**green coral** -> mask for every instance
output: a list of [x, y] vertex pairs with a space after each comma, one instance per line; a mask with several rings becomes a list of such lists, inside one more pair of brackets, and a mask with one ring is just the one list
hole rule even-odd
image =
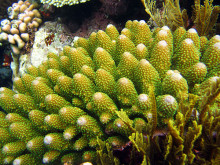
[[[150, 31], [148, 25], [143, 21], [128, 21], [120, 34], [113, 25], [109, 25], [105, 31], [93, 32], [88, 39], [80, 38], [74, 42], [74, 47], [65, 46], [59, 56], [49, 53], [48, 60], [43, 62], [38, 68], [30, 66], [22, 77], [14, 79], [14, 87], [18, 93], [6, 88], [0, 88], [0, 105], [8, 114], [0, 113], [0, 144], [3, 149], [0, 156], [2, 162], [16, 162], [20, 160], [30, 164], [53, 163], [78, 163], [86, 161], [94, 162], [97, 156], [103, 162], [103, 155], [109, 159], [113, 159], [111, 153], [105, 155], [101, 148], [107, 148], [108, 153], [111, 147], [122, 147], [130, 139], [139, 151], [141, 145], [148, 145], [150, 140], [148, 136], [148, 142], [140, 141], [143, 137], [142, 133], [148, 133], [152, 136], [155, 129], [167, 126], [176, 130], [173, 120], [177, 121], [179, 110], [184, 109], [183, 103], [187, 102], [193, 93], [199, 96], [204, 95], [206, 90], [215, 80], [219, 81], [219, 72], [218, 61], [220, 61], [220, 42], [217, 35], [201, 44], [200, 39], [204, 42], [204, 38], [198, 38], [196, 31], [191, 29], [186, 32], [182, 28], [172, 33], [170, 29], [166, 26], [153, 32]], [[188, 122], [195, 102], [195, 98], [189, 105], [187, 113], [183, 113]], [[189, 145], [189, 150], [185, 149], [184, 153], [192, 155], [191, 149], [194, 142], [189, 139], [185, 142]], [[182, 135], [177, 140], [183, 146]], [[189, 131], [197, 127], [195, 121]], [[150, 162], [149, 157], [145, 155], [144, 161]], [[107, 141], [111, 146], [100, 144]], [[202, 111], [204, 117], [208, 109]], [[143, 148], [149, 151], [149, 145]], [[166, 156], [170, 150], [168, 145]], [[196, 137], [200, 136], [200, 130]], [[144, 151], [141, 153], [150, 153]]]
[[81, 3], [84, 3], [90, 0], [39, 0], [42, 2], [40, 3], [52, 5], [57, 7], [61, 7], [65, 5], [69, 5], [69, 6]]

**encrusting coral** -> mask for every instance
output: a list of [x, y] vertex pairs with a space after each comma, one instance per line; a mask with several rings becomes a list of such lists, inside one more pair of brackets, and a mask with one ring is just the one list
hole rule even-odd
[[[77, 37], [73, 47], [65, 46], [60, 54], [48, 53], [48, 60], [43, 62], [38, 68], [30, 65], [27, 69], [27, 73], [14, 79], [14, 85], [15, 91], [5, 88], [0, 88], [0, 105], [8, 114], [1, 112], [0, 123], [0, 143], [2, 150], [0, 157], [3, 164], [12, 163], [17, 164], [66, 163], [76, 164], [87, 161], [96, 162], [96, 154], [102, 155], [101, 149], [96, 152], [97, 143], [102, 149], [103, 147], [98, 139], [110, 143], [113, 148], [120, 148], [130, 140], [137, 146], [144, 145], [150, 141], [138, 141], [134, 139], [141, 139], [146, 132], [147, 125], [152, 122], [151, 131], [167, 126], [174, 135], [181, 113], [186, 116], [186, 123], [191, 120], [192, 106], [204, 107], [196, 104], [196, 100], [204, 101], [201, 96], [206, 95], [206, 89], [219, 80], [220, 42], [220, 36], [216, 35], [208, 41], [199, 37], [195, 29], [186, 30], [182, 28], [177, 29], [173, 34], [167, 25], [152, 32], [144, 21], [134, 21], [127, 22], [121, 33], [112, 25], [108, 25], [105, 31], [92, 32], [88, 39]], [[196, 116], [188, 132], [196, 138], [187, 141], [191, 142], [190, 146], [183, 151], [191, 163], [192, 148], [194, 141], [201, 136], [201, 126], [196, 123]], [[219, 92], [214, 92], [215, 96], [210, 97], [208, 92], [206, 102], [210, 100], [214, 103], [205, 108], [197, 108], [198, 112], [206, 116], [207, 112], [212, 111], [214, 119], [219, 112], [219, 103], [215, 101]], [[180, 112], [186, 100], [190, 102], [187, 113]], [[170, 149], [168, 144], [166, 155], [177, 153]], [[190, 99], [193, 94], [200, 99]], [[183, 145], [182, 140], [174, 145]], [[141, 132], [134, 135], [136, 129]], [[145, 155], [145, 161], [150, 159]], [[213, 89], [220, 89], [216, 85]], [[148, 153], [143, 149], [141, 153]]]
[[69, 6], [81, 3], [84, 3], [90, 0], [39, 0], [42, 2], [40, 3], [52, 5], [57, 7], [61, 7], [65, 5], [69, 5]]

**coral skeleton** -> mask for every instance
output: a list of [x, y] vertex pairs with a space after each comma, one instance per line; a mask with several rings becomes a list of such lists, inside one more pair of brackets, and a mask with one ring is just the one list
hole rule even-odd
[[[170, 134], [165, 138], [171, 141], [173, 136], [173, 142], [166, 146], [166, 156], [168, 161], [170, 157], [178, 161], [183, 160], [176, 153], [185, 155], [185, 161], [193, 162], [192, 152], [194, 143], [201, 135], [201, 122], [205, 122], [207, 114], [212, 111], [213, 122], [219, 113], [220, 73], [219, 67], [220, 55], [220, 42], [218, 34], [201, 45], [200, 38], [194, 28], [183, 32], [182, 28], [177, 29], [174, 33], [166, 26], [152, 32], [145, 21], [127, 21], [124, 29], [120, 32], [112, 25], [107, 26], [105, 31], [100, 30], [91, 34], [88, 39], [79, 37], [75, 41], [73, 47], [65, 46], [59, 54], [47, 53], [48, 60], [44, 61], [39, 67], [29, 66], [26, 74], [14, 79], [14, 91], [4, 87], [0, 88], [0, 105], [6, 113], [0, 112], [0, 144], [2, 148], [0, 155], [1, 164], [7, 163], [20, 164], [62, 164], [66, 163], [77, 164], [84, 162], [96, 162], [106, 147], [109, 152], [109, 147], [116, 148], [122, 148], [129, 140], [144, 156], [144, 161], [148, 160], [146, 144], [150, 144], [148, 135], [145, 139], [142, 134], [149, 134], [147, 127], [151, 124], [151, 132], [168, 127]], [[184, 133], [180, 126], [183, 114], [185, 123], [190, 125], [188, 135], [184, 140]], [[193, 109], [204, 117], [199, 120], [191, 117]], [[180, 153], [178, 151], [183, 144], [190, 145]], [[108, 155], [105, 161], [112, 160], [112, 155]], [[183, 111], [190, 102], [187, 113]], [[178, 145], [172, 148], [171, 144]], [[194, 137], [188, 139], [189, 135]], [[118, 162], [117, 158], [113, 159]]]

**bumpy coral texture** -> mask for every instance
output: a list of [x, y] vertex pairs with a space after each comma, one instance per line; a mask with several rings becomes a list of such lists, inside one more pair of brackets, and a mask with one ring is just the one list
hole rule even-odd
[[108, 25], [105, 31], [93, 32], [88, 39], [82, 38], [77, 38], [73, 47], [67, 46], [58, 54], [48, 53], [48, 60], [42, 63], [38, 68], [30, 65], [27, 69], [28, 73], [14, 79], [14, 85], [16, 92], [6, 88], [0, 88], [0, 105], [7, 113], [0, 112], [0, 143], [2, 150], [0, 157], [1, 164], [14, 162], [15, 164], [20, 162], [28, 164], [54, 163], [68, 163], [76, 164], [87, 161], [95, 162], [96, 155], [97, 137], [107, 141], [117, 148], [122, 146], [128, 141], [127, 137], [132, 134], [127, 125], [117, 116], [115, 112], [123, 109], [132, 120], [134, 126], [145, 128], [148, 120], [152, 115], [151, 106], [152, 100], [150, 92], [154, 91], [156, 99], [158, 127], [163, 127], [169, 119], [175, 118], [180, 100], [187, 99], [190, 92], [199, 95], [203, 95], [207, 87], [219, 78], [220, 44], [220, 36], [216, 35], [209, 40], [200, 39], [195, 29], [186, 30], [180, 27], [172, 34], [169, 28], [165, 26], [152, 32], [144, 21], [128, 21], [120, 34], [113, 25]]
[[42, 22], [41, 15], [38, 10], [37, 8], [37, 4], [35, 3], [30, 3], [29, 0], [24, 1], [20, 0], [16, 3], [13, 3], [11, 7], [8, 7], [8, 15], [9, 19], [5, 19], [1, 20], [1, 22], [0, 44], [1, 44], [5, 42], [9, 43], [13, 53], [17, 55], [21, 54], [21, 50], [26, 49], [28, 49], [25, 47], [29, 47], [26, 45], [31, 43], [28, 42], [34, 37], [31, 36], [31, 32], [33, 33], [39, 26]]
[[39, 0], [42, 2], [40, 3], [52, 5], [57, 7], [61, 7], [65, 5], [69, 5], [69, 6], [81, 3], [84, 3], [90, 0]]

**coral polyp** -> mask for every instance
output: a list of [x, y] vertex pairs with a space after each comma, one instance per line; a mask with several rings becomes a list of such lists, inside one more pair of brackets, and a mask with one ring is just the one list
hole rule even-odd
[[[48, 60], [43, 62], [38, 68], [30, 65], [27, 69], [27, 73], [14, 79], [14, 86], [15, 92], [6, 88], [0, 88], [0, 105], [6, 113], [0, 112], [0, 144], [2, 148], [0, 155], [1, 164], [22, 162], [28, 164], [67, 163], [78, 164], [89, 161], [95, 163], [97, 154], [96, 149], [100, 139], [111, 144], [113, 148], [125, 145], [133, 131], [131, 127], [141, 130], [145, 133], [146, 125], [153, 119], [154, 128], [162, 129], [168, 126], [169, 128], [180, 115], [180, 109], [183, 109], [182, 104], [190, 99], [192, 95], [199, 97], [205, 94], [204, 90], [211, 87], [213, 77], [219, 82], [220, 41], [218, 35], [205, 42], [198, 35], [194, 28], [184, 32], [181, 28], [172, 33], [168, 27], [163, 27], [158, 30], [151, 32], [145, 21], [127, 21], [121, 33], [112, 25], [107, 26], [106, 31], [93, 32], [88, 39], [84, 38], [77, 38], [73, 47], [65, 46], [60, 54], [48, 53]], [[118, 112], [127, 114], [127, 120], [132, 126], [126, 123]], [[196, 137], [200, 136], [201, 131], [200, 127]], [[210, 109], [215, 109], [217, 102], [214, 108], [210, 105]]]

